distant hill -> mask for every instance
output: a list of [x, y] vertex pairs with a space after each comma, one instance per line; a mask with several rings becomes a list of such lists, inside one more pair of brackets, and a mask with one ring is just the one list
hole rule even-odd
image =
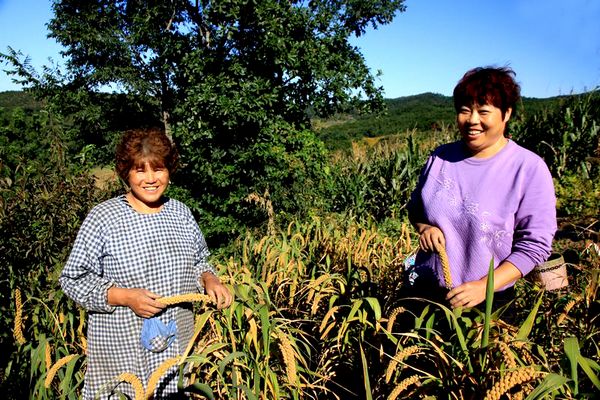
[[33, 96], [26, 92], [22, 91], [5, 91], [0, 93], [0, 108], [9, 111], [15, 108], [19, 107], [26, 110], [36, 111], [42, 109], [42, 103], [34, 99]]
[[[435, 130], [454, 125], [455, 121], [455, 114], [452, 97], [431, 93], [425, 93], [417, 95], [384, 100], [388, 110], [380, 115], [356, 115], [350, 114], [340, 115], [324, 120], [317, 120], [314, 125], [321, 139], [332, 149], [346, 148], [352, 141], [365, 137], [387, 136], [406, 132], [414, 129], [421, 132]], [[546, 109], [554, 107], [559, 102], [560, 96], [546, 99], [530, 98], [523, 98], [518, 111], [525, 118]]]
[[[455, 123], [455, 113], [451, 97], [433, 93], [424, 93], [418, 95], [408, 96], [384, 100], [388, 110], [378, 115], [363, 115], [349, 114], [337, 115], [331, 118], [312, 121], [320, 137], [330, 149], [350, 147], [351, 142], [364, 137], [374, 137], [392, 135], [413, 130], [424, 132], [450, 126]], [[18, 107], [30, 112], [39, 110], [43, 106], [41, 102], [35, 100], [29, 93], [22, 91], [6, 91], [0, 93], [0, 113], [5, 115]], [[560, 96], [546, 99], [524, 98], [519, 112], [526, 117], [552, 107], [559, 102]]]

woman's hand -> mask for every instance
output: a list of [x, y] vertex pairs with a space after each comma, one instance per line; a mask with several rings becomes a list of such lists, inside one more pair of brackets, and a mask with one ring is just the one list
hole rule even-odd
[[483, 302], [486, 297], [486, 288], [487, 284], [486, 280], [478, 280], [467, 282], [450, 290], [446, 297], [452, 308], [463, 307], [473, 307]]
[[440, 248], [445, 248], [445, 238], [443, 233], [438, 227], [422, 223], [415, 224], [419, 235], [419, 242], [420, 246], [424, 251], [433, 252]]
[[206, 294], [210, 296], [213, 301], [216, 305], [218, 309], [226, 308], [230, 306], [233, 300], [233, 297], [229, 289], [222, 284], [217, 276], [209, 272], [204, 272], [202, 275], [203, 286]]
[[[453, 308], [460, 307], [473, 307], [483, 302], [486, 297], [487, 279], [487, 275], [479, 280], [467, 282], [453, 289], [447, 294], [446, 298], [450, 303]], [[494, 290], [498, 291], [522, 277], [520, 270], [510, 262], [504, 260], [494, 271]]]
[[108, 304], [115, 306], [124, 306], [128, 307], [137, 315], [143, 318], [150, 318], [163, 310], [166, 306], [155, 300], [161, 297], [161, 296], [145, 289], [137, 288], [125, 288], [111, 287], [108, 291]]

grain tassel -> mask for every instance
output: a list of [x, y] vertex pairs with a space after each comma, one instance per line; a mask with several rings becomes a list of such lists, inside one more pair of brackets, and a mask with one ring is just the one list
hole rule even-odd
[[532, 380], [536, 376], [536, 371], [530, 367], [525, 367], [507, 374], [497, 382], [494, 385], [486, 394], [485, 400], [500, 400], [502, 396], [515, 386]]
[[148, 381], [148, 386], [146, 392], [146, 398], [152, 398], [152, 397], [161, 377], [172, 367], [178, 364], [180, 360], [180, 357], [174, 357], [166, 360], [152, 373]]
[[49, 388], [55, 376], [59, 369], [78, 356], [77, 354], [70, 354], [58, 360], [49, 370], [44, 381], [44, 384], [45, 388]]
[[414, 375], [405, 379], [398, 384], [391, 393], [389, 397], [388, 396], [388, 400], [396, 400], [401, 393], [405, 390], [411, 385], [416, 383], [420, 380], [418, 375]]
[[407, 347], [397, 352], [397, 354], [393, 357], [388, 366], [386, 373], [385, 380], [388, 384], [390, 380], [397, 367], [398, 363], [402, 361], [409, 356], [419, 351], [419, 347], [416, 345]]
[[116, 380], [129, 383], [134, 389], [135, 393], [135, 400], [144, 400], [144, 393], [145, 395], [143, 384], [141, 380], [134, 374], [127, 372], [125, 372], [120, 374]]
[[212, 302], [212, 299], [208, 295], [197, 293], [191, 293], [187, 294], [184, 294], [166, 297], [162, 297], [157, 299], [157, 301], [167, 306], [169, 306], [181, 303], [200, 302]]
[[445, 248], [441, 246], [438, 246], [437, 249], [442, 267], [445, 284], [447, 289], [452, 289], [453, 286], [448, 257]]
[[22, 303], [21, 292], [18, 287], [15, 291], [15, 313], [14, 324], [13, 335], [16, 341], [21, 345], [25, 344], [26, 342], [25, 338], [23, 334], [22, 325]]

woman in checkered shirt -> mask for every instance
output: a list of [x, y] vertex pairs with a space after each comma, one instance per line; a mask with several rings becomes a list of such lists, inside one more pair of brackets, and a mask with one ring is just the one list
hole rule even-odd
[[[160, 129], [126, 131], [116, 150], [116, 171], [131, 189], [125, 194], [104, 202], [94, 207], [83, 222], [69, 258], [60, 277], [60, 283], [65, 293], [88, 311], [87, 352], [87, 367], [83, 392], [83, 399], [106, 398], [120, 392], [134, 398], [133, 388], [126, 382], [117, 383], [114, 379], [124, 372], [134, 373], [146, 384], [152, 372], [166, 359], [182, 354], [193, 334], [194, 315], [190, 305], [179, 305], [167, 308], [156, 300], [161, 297], [203, 291], [212, 297], [218, 308], [228, 307], [232, 301], [232, 293], [220, 282], [208, 260], [209, 252], [204, 238], [190, 210], [182, 203], [163, 195], [169, 183], [169, 177], [176, 169], [178, 154], [172, 142]], [[155, 393], [155, 398], [169, 398], [177, 393], [177, 368], [164, 375]], [[147, 330], [147, 326], [162, 328], [162, 333], [149, 339], [147, 332], [155, 334], [157, 330]], [[142, 327], [146, 336], [142, 341]]]

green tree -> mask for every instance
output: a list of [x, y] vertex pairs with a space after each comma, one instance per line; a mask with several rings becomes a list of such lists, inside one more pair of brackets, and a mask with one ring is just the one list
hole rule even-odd
[[[311, 115], [326, 116], [343, 109], [378, 110], [383, 106], [382, 95], [358, 48], [349, 43], [350, 37], [363, 35], [368, 28], [391, 22], [397, 12], [404, 11], [403, 0], [327, 0], [305, 1], [250, 0], [208, 1], [204, 0], [140, 1], [96, 0], [92, 1], [56, 0], [53, 5], [54, 17], [49, 23], [50, 35], [65, 47], [66, 73], [51, 72], [38, 79], [28, 71], [16, 52], [3, 57], [17, 67], [16, 73], [35, 91], [59, 105], [55, 110], [80, 115], [78, 127], [84, 137], [97, 136], [106, 128], [107, 105], [99, 101], [98, 91], [106, 87], [131, 99], [138, 109], [153, 110], [147, 124], [159, 118], [182, 146], [185, 165], [182, 183], [195, 196], [214, 230], [233, 233], [241, 227], [240, 221], [250, 222], [256, 220], [243, 200], [248, 194], [270, 192], [275, 209], [294, 212], [308, 200], [294, 196], [293, 189], [321, 188], [319, 181], [326, 175], [323, 147], [309, 129]], [[92, 136], [84, 133], [91, 126], [97, 128]]]

